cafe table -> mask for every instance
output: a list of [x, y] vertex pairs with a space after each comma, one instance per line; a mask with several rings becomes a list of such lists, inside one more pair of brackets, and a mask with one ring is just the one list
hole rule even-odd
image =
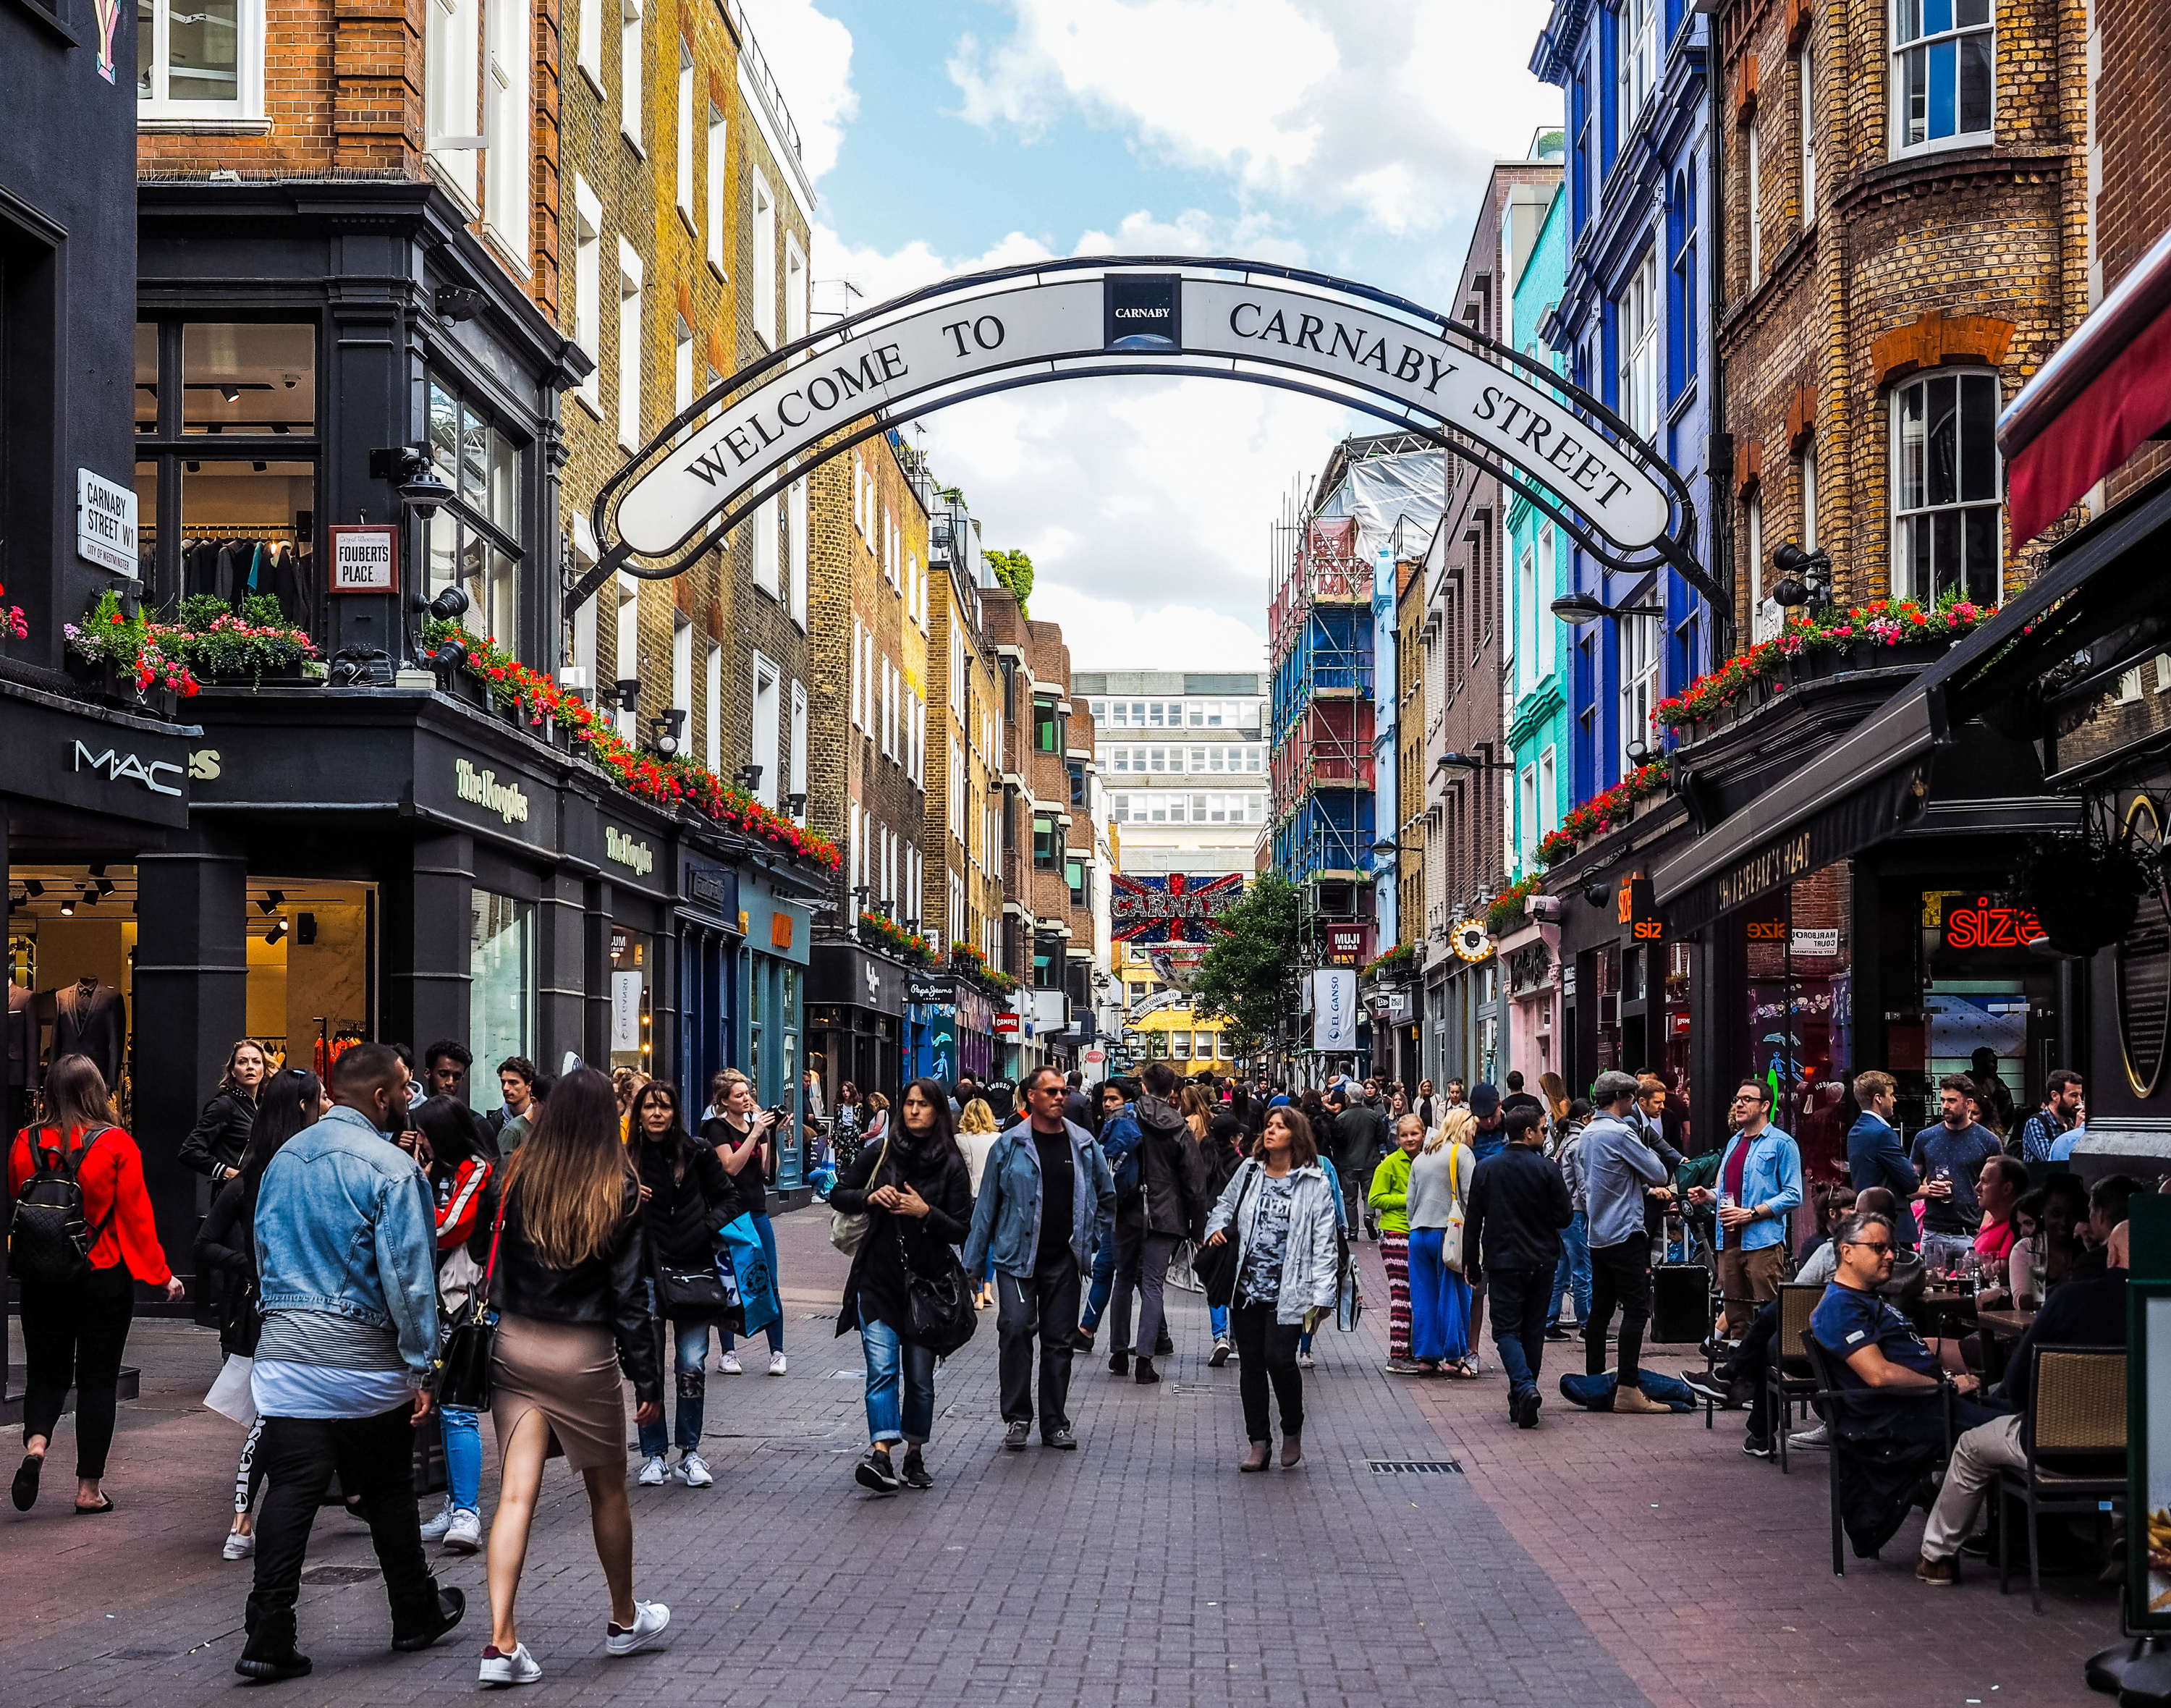
[[1983, 1381], [1986, 1388], [2002, 1379], [2011, 1348], [2018, 1344], [2038, 1315], [2034, 1310], [1991, 1309], [1979, 1311], [1975, 1315], [1981, 1337], [1984, 1359]]

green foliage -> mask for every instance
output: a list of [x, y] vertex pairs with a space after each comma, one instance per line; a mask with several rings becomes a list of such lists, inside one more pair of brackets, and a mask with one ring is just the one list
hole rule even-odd
[[1236, 1034], [1239, 1053], [1249, 1055], [1274, 1034], [1287, 1013], [1289, 980], [1297, 961], [1299, 911], [1297, 890], [1279, 876], [1267, 873], [1251, 880], [1241, 899], [1219, 916], [1217, 938], [1201, 959], [1191, 986], [1193, 1014], [1203, 1018], [1226, 1018]]
[[1034, 583], [1034, 568], [1029, 555], [1022, 550], [1012, 551], [990, 549], [984, 553], [999, 583], [1016, 597], [1023, 615]]

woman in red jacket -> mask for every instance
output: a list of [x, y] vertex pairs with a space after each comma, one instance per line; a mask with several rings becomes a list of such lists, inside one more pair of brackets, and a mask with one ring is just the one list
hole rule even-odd
[[107, 1087], [97, 1066], [86, 1056], [71, 1053], [55, 1063], [45, 1083], [46, 1121], [17, 1133], [8, 1155], [8, 1186], [11, 1202], [35, 1171], [31, 1147], [62, 1154], [83, 1152], [78, 1174], [90, 1239], [88, 1274], [68, 1283], [21, 1280], [19, 1301], [28, 1373], [23, 1415], [26, 1455], [13, 1481], [12, 1499], [16, 1510], [27, 1512], [35, 1501], [44, 1458], [72, 1383], [77, 1390], [77, 1514], [89, 1515], [114, 1510], [100, 1485], [115, 1427], [118, 1377], [138, 1281], [163, 1288], [169, 1301], [183, 1297], [184, 1285], [172, 1272], [158, 1241], [138, 1147], [114, 1121]]

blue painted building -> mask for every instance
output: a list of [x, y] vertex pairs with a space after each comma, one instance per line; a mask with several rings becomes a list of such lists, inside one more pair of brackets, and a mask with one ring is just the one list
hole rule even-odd
[[[1556, 0], [1530, 65], [1538, 78], [1563, 88], [1567, 99], [1565, 271], [1549, 341], [1565, 358], [1566, 372], [1659, 448], [1697, 498], [1696, 554], [1707, 568], [1716, 566], [1707, 452], [1713, 429], [1712, 303], [1714, 262], [1711, 89], [1713, 19], [1682, 0]], [[1659, 745], [1650, 717], [1656, 703], [1712, 666], [1713, 618], [1705, 603], [1670, 569], [1635, 577], [1609, 573], [1571, 546], [1564, 589], [1591, 592], [1607, 605], [1662, 604], [1663, 616], [1609, 618], [1558, 634], [1568, 652], [1570, 796], [1580, 803], [1621, 780], [1631, 742]]]

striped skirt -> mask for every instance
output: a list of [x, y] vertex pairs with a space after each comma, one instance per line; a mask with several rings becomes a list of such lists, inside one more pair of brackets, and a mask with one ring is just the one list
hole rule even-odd
[[1411, 1352], [1411, 1313], [1408, 1234], [1381, 1228], [1380, 1247], [1389, 1286], [1390, 1302], [1389, 1327], [1390, 1357], [1396, 1360], [1407, 1360]]

